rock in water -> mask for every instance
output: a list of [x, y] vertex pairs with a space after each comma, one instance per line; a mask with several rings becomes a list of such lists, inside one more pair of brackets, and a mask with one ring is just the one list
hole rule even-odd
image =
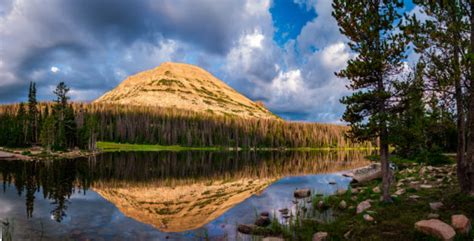
[[313, 241], [326, 241], [328, 237], [328, 233], [326, 232], [318, 232], [314, 234], [312, 240]]
[[356, 169], [352, 171], [353, 177], [353, 178], [352, 182], [359, 183], [361, 183], [369, 181], [383, 177], [382, 176], [381, 167], [380, 163], [375, 163], [369, 166]]
[[282, 208], [284, 209], [280, 209], [279, 212], [281, 212], [283, 214], [288, 214], [289, 211], [288, 208]]
[[310, 196], [311, 194], [311, 193], [310, 189], [298, 189], [294, 191], [294, 197], [297, 198], [305, 198]]
[[269, 216], [261, 216], [255, 221], [255, 225], [262, 227], [264, 227], [268, 226], [271, 222]]
[[253, 234], [255, 230], [257, 227], [256, 225], [250, 224], [239, 224], [237, 228], [238, 232], [240, 232], [244, 234]]
[[471, 229], [471, 223], [469, 219], [464, 215], [452, 215], [451, 218], [451, 223], [453, 227], [456, 231], [457, 233], [465, 235], [469, 233]]
[[453, 228], [447, 224], [437, 219], [432, 219], [428, 220], [422, 220], [415, 223], [415, 229], [423, 233], [431, 236], [436, 237], [445, 241], [452, 241], [454, 238], [456, 234]]
[[365, 210], [370, 208], [371, 206], [370, 201], [368, 200], [366, 200], [358, 204], [356, 209], [356, 213], [359, 214], [365, 211]]

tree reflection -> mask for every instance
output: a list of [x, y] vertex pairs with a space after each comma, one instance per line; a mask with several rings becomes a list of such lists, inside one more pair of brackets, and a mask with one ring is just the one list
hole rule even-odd
[[51, 214], [53, 219], [60, 223], [65, 217], [71, 195], [77, 192], [85, 194], [90, 187], [131, 187], [143, 185], [164, 186], [171, 186], [199, 182], [217, 180], [236, 180], [244, 178], [276, 178], [291, 175], [297, 175], [333, 172], [358, 166], [363, 162], [367, 162], [364, 157], [371, 153], [354, 151], [338, 152], [288, 152], [201, 152], [122, 152], [108, 153], [88, 158], [80, 158], [72, 160], [32, 161], [10, 161], [0, 162], [0, 171], [3, 182], [4, 193], [8, 185], [14, 185], [19, 196], [25, 196], [26, 214], [28, 218], [33, 217], [34, 209], [35, 195], [42, 194], [45, 199], [51, 200], [52, 209]]

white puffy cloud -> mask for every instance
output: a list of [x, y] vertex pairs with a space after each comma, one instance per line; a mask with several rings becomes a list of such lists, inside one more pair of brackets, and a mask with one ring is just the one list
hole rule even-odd
[[58, 67], [54, 66], [53, 65], [50, 69], [51, 72], [56, 73], [60, 71], [60, 69]]
[[195, 1], [179, 0], [149, 1], [103, 0], [65, 1], [61, 0], [0, 0], [0, 6], [4, 2], [8, 3], [0, 8], [0, 102], [8, 102], [21, 99], [29, 81], [38, 82], [40, 99], [51, 99], [51, 91], [57, 82], [64, 81], [71, 86], [72, 99], [84, 101], [91, 100], [114, 87], [128, 75], [154, 67], [165, 61], [189, 62], [207, 69], [239, 91], [255, 100], [263, 100], [272, 111], [289, 118], [330, 122], [338, 122], [344, 108], [338, 101], [346, 93], [345, 81], [334, 76], [334, 72], [341, 69], [352, 55], [345, 44], [346, 40], [339, 32], [337, 25], [331, 14], [331, 2], [322, 0], [306, 1], [300, 0], [296, 2], [317, 13], [317, 17], [305, 24], [297, 38], [289, 40], [284, 46], [279, 46], [274, 40], [275, 29], [269, 9], [273, 3], [269, 0], [256, 1], [250, 0], [235, 1], [225, 0], [220, 1], [206, 0]]

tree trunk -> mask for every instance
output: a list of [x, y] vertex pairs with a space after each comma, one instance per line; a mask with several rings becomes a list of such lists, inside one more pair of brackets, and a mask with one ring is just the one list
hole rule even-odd
[[382, 181], [383, 201], [386, 202], [391, 202], [390, 190], [391, 180], [391, 170], [390, 170], [388, 157], [389, 155], [389, 146], [387, 142], [387, 131], [382, 130], [382, 132], [380, 135], [380, 156], [382, 175]]
[[461, 75], [459, 61], [459, 53], [458, 42], [454, 48], [453, 64], [454, 70], [454, 75], [455, 95], [457, 118], [457, 153], [456, 157], [457, 163], [457, 174], [458, 180], [462, 190], [465, 185], [467, 185], [465, 164], [466, 132], [465, 107], [464, 105], [463, 92], [461, 84]]
[[467, 130], [468, 134], [467, 143], [467, 153], [463, 167], [465, 168], [464, 173], [465, 171], [465, 183], [461, 184], [462, 191], [474, 195], [474, 62], [474, 23], [474, 0], [471, 0], [470, 4], [471, 10], [470, 22], [471, 22], [470, 50], [470, 62], [470, 80], [468, 106], [468, 113]]

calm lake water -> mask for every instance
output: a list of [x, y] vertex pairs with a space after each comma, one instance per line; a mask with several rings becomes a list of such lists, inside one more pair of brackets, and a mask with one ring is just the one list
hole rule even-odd
[[[0, 171], [3, 182], [3, 189], [0, 193], [0, 220], [8, 220], [12, 223], [15, 240], [203, 240], [245, 240], [250, 238], [235, 231], [237, 224], [254, 222], [258, 212], [268, 211], [282, 222], [286, 222], [277, 210], [284, 208], [295, 209], [293, 191], [298, 188], [310, 188], [313, 192], [328, 195], [340, 189], [346, 189], [350, 181], [339, 172], [366, 165], [370, 162], [363, 157], [370, 153], [353, 151], [339, 152], [287, 152], [119, 152], [102, 154], [95, 157], [43, 162], [5, 161], [0, 163]], [[331, 213], [318, 213], [322, 219], [331, 219]], [[336, 186], [328, 183], [336, 181]]]

